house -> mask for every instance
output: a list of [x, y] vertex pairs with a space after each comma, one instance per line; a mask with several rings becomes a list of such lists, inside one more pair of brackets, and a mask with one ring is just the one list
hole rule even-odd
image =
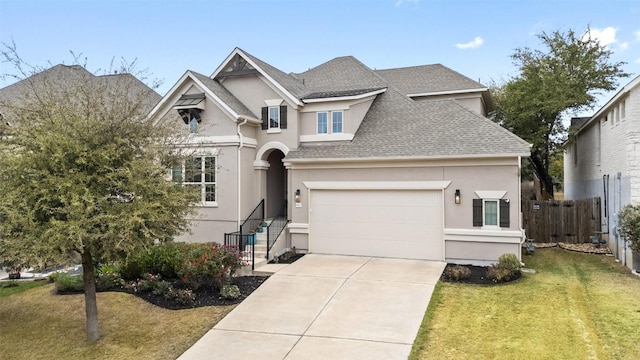
[[12, 118], [15, 122], [14, 109], [21, 106], [26, 102], [32, 101], [37, 98], [37, 92], [65, 91], [64, 83], [86, 80], [97, 88], [102, 87], [123, 89], [127, 90], [132, 97], [139, 97], [142, 104], [141, 113], [148, 113], [155, 104], [161, 99], [160, 95], [134, 76], [128, 73], [100, 75], [95, 75], [79, 65], [70, 65], [58, 64], [12, 84], [0, 89], [0, 123], [10, 126]]
[[636, 203], [640, 201], [640, 121], [640, 75], [623, 87], [601, 108], [592, 117], [573, 119], [571, 126], [571, 135], [565, 145], [564, 160], [564, 195], [566, 199], [576, 199], [596, 197], [601, 198], [603, 220], [602, 229], [605, 239], [617, 258], [630, 268], [640, 269], [640, 256], [632, 251], [619, 236], [617, 216], [622, 207], [632, 202]]
[[224, 235], [238, 231], [242, 224], [256, 218], [250, 214], [264, 201], [266, 219], [282, 219], [283, 229], [277, 240], [269, 238], [269, 247], [294, 247], [301, 252], [435, 260], [467, 264], [486, 264], [495, 262], [502, 253], [520, 254], [520, 245], [524, 238], [520, 213], [520, 174], [522, 158], [530, 155], [530, 145], [485, 117], [493, 105], [486, 87], [440, 64], [374, 71], [352, 56], [338, 57], [301, 73], [286, 73], [236, 47], [209, 76], [187, 70], [150, 113], [161, 122], [173, 122], [175, 129], [190, 139], [179, 147], [193, 154], [192, 160], [173, 169], [173, 179], [202, 189], [202, 199], [191, 233], [177, 240], [223, 242]]

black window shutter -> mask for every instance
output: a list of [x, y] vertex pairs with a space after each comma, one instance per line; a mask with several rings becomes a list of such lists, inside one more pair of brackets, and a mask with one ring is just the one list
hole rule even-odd
[[509, 204], [510, 205], [509, 201], [505, 199], [501, 199], [500, 202], [500, 227], [509, 227], [510, 225], [510, 220], [509, 222], [510, 214], [509, 212], [510, 208]]
[[475, 227], [479, 227], [483, 226], [483, 203], [482, 199], [473, 199], [473, 226]]
[[284, 106], [280, 106], [280, 128], [283, 129], [287, 129], [287, 107], [285, 104]]
[[268, 128], [268, 107], [262, 107], [261, 111], [262, 111], [261, 117], [262, 121], [262, 130], [267, 130]]

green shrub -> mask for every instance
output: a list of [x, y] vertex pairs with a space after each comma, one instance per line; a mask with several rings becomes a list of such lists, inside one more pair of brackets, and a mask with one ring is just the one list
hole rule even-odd
[[170, 287], [168, 291], [165, 295], [166, 298], [170, 300], [174, 300], [178, 303], [184, 305], [192, 305], [195, 303], [196, 297], [191, 289], [178, 289]]
[[232, 274], [244, 264], [234, 250], [218, 244], [212, 243], [207, 244], [193, 244], [188, 250], [181, 262], [178, 272], [179, 277], [186, 286], [194, 290], [198, 289], [208, 281], [211, 281], [213, 286], [220, 289], [228, 283]]
[[453, 280], [458, 281], [468, 279], [471, 275], [471, 270], [468, 268], [464, 266], [458, 265], [456, 265], [451, 267], [447, 267], [445, 271], [445, 276], [450, 279]]
[[629, 241], [629, 245], [635, 252], [640, 252], [640, 205], [636, 205], [628, 204], [619, 212], [619, 219], [621, 235]]
[[181, 263], [183, 258], [193, 244], [177, 243], [163, 243], [159, 244], [155, 244], [146, 251], [141, 252], [127, 259], [120, 271], [124, 279], [132, 280], [142, 278], [145, 273], [158, 274], [165, 278], [178, 278], [177, 271]]
[[84, 289], [84, 285], [82, 276], [74, 275], [70, 275], [66, 273], [59, 273], [55, 278], [55, 284], [57, 293], [64, 292], [82, 292]]
[[98, 273], [96, 277], [96, 291], [106, 291], [111, 290], [124, 284], [124, 280], [120, 277], [119, 273]]
[[518, 259], [516, 255], [511, 253], [505, 253], [507, 254], [503, 254], [499, 257], [498, 262], [501, 265], [511, 267], [515, 269], [520, 269], [521, 267], [521, 263]]
[[142, 278], [134, 281], [127, 285], [127, 288], [137, 293], [148, 292], [153, 290], [157, 287], [157, 283], [162, 281], [161, 276], [148, 273], [145, 273]]
[[515, 278], [521, 274], [521, 264], [516, 255], [514, 254], [508, 253], [500, 256], [498, 262], [493, 264], [488, 268], [486, 276], [496, 282], [504, 282], [509, 281]]
[[237, 285], [224, 285], [220, 291], [220, 296], [225, 299], [237, 299], [241, 294], [240, 290]]
[[162, 280], [155, 282], [152, 292], [156, 295], [165, 295], [170, 291], [171, 287], [171, 283], [167, 281], [163, 280]]

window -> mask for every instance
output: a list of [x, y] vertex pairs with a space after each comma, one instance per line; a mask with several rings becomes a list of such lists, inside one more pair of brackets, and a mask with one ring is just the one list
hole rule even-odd
[[201, 201], [205, 204], [211, 205], [216, 202], [216, 157], [210, 156], [197, 156], [187, 160], [182, 164], [177, 165], [172, 168], [172, 181], [179, 182], [186, 186], [192, 186], [199, 187], [201, 192]]
[[[330, 112], [317, 112], [317, 134], [342, 133], [343, 131], [343, 111], [334, 111]], [[331, 119], [330, 128], [329, 125], [329, 113]]]
[[490, 228], [505, 227], [510, 227], [510, 203], [508, 199], [499, 199], [486, 198], [482, 199], [473, 199], [473, 227], [486, 227]]
[[626, 100], [624, 100], [621, 102], [620, 109], [620, 116], [622, 120], [624, 120], [626, 116]]
[[318, 112], [317, 115], [317, 133], [320, 134], [327, 134], [328, 132], [328, 113], [326, 112]]
[[279, 130], [280, 126], [280, 119], [279, 108], [277, 107], [269, 107], [269, 129], [278, 128]]
[[484, 200], [483, 203], [484, 212], [483, 213], [484, 220], [483, 221], [483, 225], [488, 226], [498, 226], [498, 200]]
[[341, 111], [334, 111], [336, 112], [332, 112], [332, 133], [342, 133], [343, 121], [343, 112]]
[[189, 126], [189, 132], [192, 133], [192, 134], [197, 132], [198, 126], [198, 122], [196, 118], [194, 117], [190, 119]]
[[280, 106], [274, 106], [262, 107], [262, 130], [279, 130], [274, 132], [279, 132], [280, 129], [287, 129], [287, 105], [282, 105]]

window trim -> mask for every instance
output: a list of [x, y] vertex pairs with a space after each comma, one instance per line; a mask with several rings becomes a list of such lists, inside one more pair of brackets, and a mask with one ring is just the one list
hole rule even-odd
[[[180, 165], [180, 184], [183, 186], [199, 186], [201, 194], [199, 204], [206, 207], [218, 207], [218, 181], [217, 183], [218, 177], [217, 169], [218, 159], [216, 155], [208, 155], [204, 154], [202, 155], [196, 154], [183, 161]], [[199, 172], [200, 178], [200, 182], [186, 182], [186, 165], [189, 160], [200, 158], [200, 167]], [[206, 171], [206, 158], [213, 158], [213, 181], [206, 181], [205, 173]], [[213, 194], [214, 200], [212, 201], [206, 201], [207, 189], [207, 185], [214, 185], [214, 190]], [[171, 180], [176, 181], [178, 180], [176, 175], [178, 166], [174, 166], [171, 170]]]
[[[334, 134], [344, 134], [344, 110], [334, 110], [332, 111], [320, 111], [316, 112], [316, 135], [320, 135], [322, 136]], [[320, 118], [320, 114], [326, 114], [326, 132], [319, 132]], [[339, 132], [335, 131], [334, 124], [334, 115], [339, 113], [341, 114], [340, 121], [340, 126], [341, 128]]]
[[[483, 221], [482, 229], [489, 229], [493, 230], [500, 229], [500, 199], [490, 198], [482, 198], [482, 223]], [[492, 202], [496, 204], [496, 224], [487, 224], [487, 209], [486, 202]]]

